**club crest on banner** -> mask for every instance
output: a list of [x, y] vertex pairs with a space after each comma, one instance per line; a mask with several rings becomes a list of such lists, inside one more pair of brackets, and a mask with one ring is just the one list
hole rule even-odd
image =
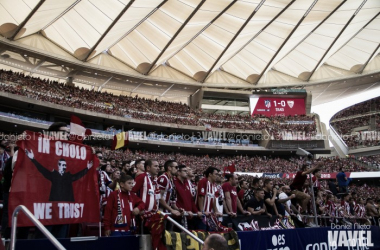
[[287, 103], [290, 108], [293, 108], [294, 104], [294, 101], [292, 100], [288, 100]]
[[264, 103], [265, 103], [265, 107], [270, 108], [271, 106], [271, 104], [270, 100], [265, 100]]

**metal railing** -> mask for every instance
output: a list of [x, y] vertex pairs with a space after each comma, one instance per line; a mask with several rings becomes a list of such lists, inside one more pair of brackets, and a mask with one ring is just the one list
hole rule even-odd
[[[176, 221], [170, 217], [168, 216], [165, 218], [168, 220], [188, 235], [199, 243], [203, 245], [204, 243], [204, 242], [192, 233], [187, 229], [180, 224]], [[164, 215], [171, 215], [171, 213], [161, 213]], [[185, 216], [188, 216], [188, 214], [185, 214]]]
[[46, 228], [40, 221], [36, 219], [32, 213], [24, 206], [20, 205], [15, 208], [15, 209], [12, 215], [11, 234], [11, 238], [10, 249], [13, 250], [15, 249], [16, 241], [17, 218], [17, 217], [20, 211], [24, 212], [24, 213], [35, 225], [52, 243], [57, 249], [64, 250], [66, 249]]

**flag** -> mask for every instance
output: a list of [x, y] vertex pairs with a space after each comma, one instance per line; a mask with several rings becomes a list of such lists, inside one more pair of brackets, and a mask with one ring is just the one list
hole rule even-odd
[[212, 125], [210, 124], [205, 124], [207, 123], [204, 124], [206, 131], [212, 131]]
[[[17, 146], [19, 147], [17, 159], [14, 169], [9, 197], [9, 218], [12, 218], [12, 213], [17, 206], [21, 204], [27, 207], [36, 218], [44, 225], [49, 225], [79, 223], [85, 222], [94, 223], [99, 222], [99, 193], [96, 166], [100, 165], [98, 159], [89, 146], [65, 140], [57, 140], [46, 138], [42, 134], [26, 131], [26, 139], [17, 141]], [[33, 224], [24, 214], [20, 214], [18, 218], [18, 226], [33, 226]]]
[[71, 115], [70, 130], [70, 140], [75, 142], [79, 142], [79, 143], [83, 141], [86, 135], [91, 135], [92, 133], [93, 132], [89, 129], [86, 129], [83, 124], [81, 120], [77, 116]]
[[113, 104], [111, 103], [104, 102], [104, 105], [111, 109], [113, 108]]
[[146, 220], [145, 221], [144, 226], [149, 229], [150, 233], [151, 233], [152, 243], [152, 249], [162, 250], [166, 250], [167, 249], [165, 246], [164, 242], [162, 240], [163, 237], [165, 232], [165, 225], [164, 221], [169, 216], [167, 215], [162, 216], [160, 212], [147, 212], [141, 217]]
[[236, 171], [235, 164], [232, 164], [232, 165], [225, 167], [224, 168], [224, 174], [228, 173], [228, 172], [232, 174]]
[[129, 140], [128, 132], [121, 132], [121, 133], [114, 135], [114, 137], [111, 149], [114, 150], [121, 148], [127, 145]]

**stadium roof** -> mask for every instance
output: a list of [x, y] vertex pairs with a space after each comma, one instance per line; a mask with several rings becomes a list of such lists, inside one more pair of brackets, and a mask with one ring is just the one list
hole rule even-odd
[[[174, 90], [188, 96], [203, 86], [247, 89], [258, 88], [300, 86], [312, 88], [318, 84], [334, 82], [341, 85], [338, 93], [330, 92], [335, 97], [339, 94], [346, 95], [347, 88], [352, 88], [355, 84], [362, 85], [358, 81], [358, 76], [380, 74], [380, 0], [130, 0], [1, 0], [0, 5], [0, 44], [22, 48], [29, 48], [47, 57], [54, 55], [58, 58], [83, 63], [91, 68], [96, 66], [116, 70], [143, 80], [142, 81], [118, 83], [116, 78], [110, 79], [107, 75], [97, 86], [107, 87], [123, 86], [128, 91], [144, 92], [157, 91], [156, 95], [165, 96], [174, 95]], [[325, 93], [327, 89], [333, 90], [332, 86], [324, 84], [322, 88], [315, 89], [316, 93]], [[166, 84], [161, 89], [154, 83], [160, 81]], [[363, 89], [367, 89], [371, 86], [368, 82]], [[37, 67], [44, 67], [44, 61]]]

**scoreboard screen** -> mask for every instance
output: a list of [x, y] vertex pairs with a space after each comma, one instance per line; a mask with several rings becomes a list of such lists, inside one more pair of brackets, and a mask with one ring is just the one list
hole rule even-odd
[[250, 97], [250, 109], [251, 115], [259, 114], [267, 116], [287, 116], [302, 115], [306, 114], [305, 101], [306, 96], [294, 95], [281, 95], [269, 94], [263, 95], [257, 94]]

